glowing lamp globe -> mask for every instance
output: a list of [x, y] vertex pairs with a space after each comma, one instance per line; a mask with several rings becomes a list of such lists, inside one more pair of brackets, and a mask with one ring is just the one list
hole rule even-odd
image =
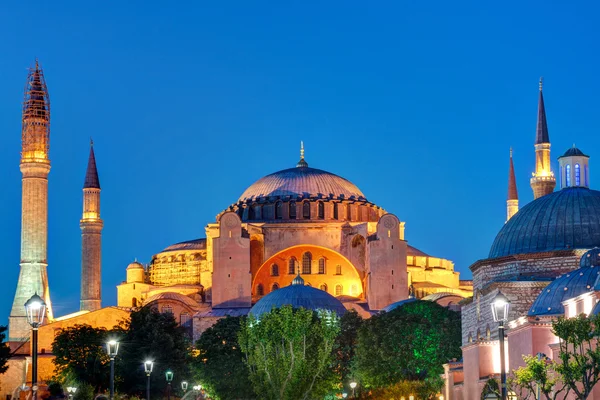
[[171, 370], [167, 370], [165, 373], [166, 381], [170, 383], [171, 382], [172, 382], [174, 374], [173, 373]]
[[117, 356], [119, 346], [119, 342], [115, 340], [109, 340], [107, 343], [107, 352], [110, 358], [113, 359]]
[[46, 305], [42, 298], [36, 293], [25, 303], [26, 314], [28, 323], [34, 328], [37, 329], [43, 322], [46, 310]]
[[149, 360], [148, 360], [144, 362], [144, 369], [146, 374], [150, 374], [153, 370], [153, 361]]
[[508, 320], [508, 314], [510, 303], [507, 297], [500, 292], [499, 291], [493, 300], [491, 304], [493, 318], [495, 322], [503, 322]]
[[187, 390], [188, 386], [188, 382], [184, 381], [182, 381], [181, 384], [182, 390], [185, 391]]

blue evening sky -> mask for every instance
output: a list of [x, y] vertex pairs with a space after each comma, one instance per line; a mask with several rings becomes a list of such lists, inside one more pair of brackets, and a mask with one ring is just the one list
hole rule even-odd
[[204, 236], [204, 226], [235, 200], [252, 182], [269, 173], [295, 165], [299, 157], [299, 142], [304, 139], [309, 165], [336, 173], [354, 182], [369, 199], [405, 221], [408, 242], [429, 254], [453, 260], [464, 278], [470, 278], [469, 265], [486, 255], [495, 236], [504, 223], [509, 147], [513, 146], [521, 206], [533, 199], [528, 181], [534, 166], [534, 142], [539, 76], [545, 76], [545, 97], [554, 159], [574, 143], [591, 156], [592, 187], [600, 158], [598, 129], [599, 49], [598, 2], [518, 1], [499, 2], [479, 1], [289, 1], [171, 2], [146, 0], [109, 2], [65, 1], [6, 1], [0, 7], [0, 249], [3, 258], [0, 285], [0, 324], [7, 322], [19, 271], [21, 181], [19, 169], [21, 105], [27, 69], [37, 56], [45, 72], [52, 103], [51, 155], [52, 167], [49, 179], [49, 277], [55, 315], [63, 315], [79, 308], [81, 191], [88, 155], [89, 139], [93, 136], [102, 188], [103, 246], [103, 304], [116, 304], [116, 285], [125, 279], [125, 266], [136, 258], [144, 263], [169, 244]]

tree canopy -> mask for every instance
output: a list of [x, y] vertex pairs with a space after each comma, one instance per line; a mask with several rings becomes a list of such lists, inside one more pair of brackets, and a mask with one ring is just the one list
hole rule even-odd
[[357, 312], [353, 310], [348, 310], [340, 319], [340, 332], [336, 339], [334, 347], [334, 369], [344, 386], [346, 391], [350, 392], [349, 383], [353, 378], [352, 365], [355, 355], [355, 351], [357, 343], [359, 329], [362, 326], [363, 320]]
[[461, 327], [460, 314], [430, 301], [416, 301], [397, 308], [389, 312], [377, 315], [365, 321], [358, 334], [355, 365], [354, 370], [363, 387], [374, 389], [387, 387], [402, 381], [412, 381], [435, 377], [443, 373], [443, 364], [461, 355]]
[[5, 373], [8, 369], [7, 361], [10, 357], [11, 353], [9, 345], [5, 342], [6, 336], [7, 326], [0, 326], [0, 374]]
[[194, 362], [194, 366], [197, 378], [213, 399], [250, 399], [255, 397], [249, 390], [251, 386], [249, 378], [249, 371], [244, 361], [244, 356], [238, 342], [238, 336], [245, 319], [238, 317], [228, 317], [219, 320], [216, 324], [205, 331], [196, 343], [197, 355]]
[[261, 315], [260, 320], [251, 315], [247, 319], [240, 333], [239, 342], [250, 371], [250, 379], [257, 397], [267, 400], [292, 400], [321, 398], [339, 383], [332, 370], [333, 356], [332, 352], [335, 340], [339, 332], [339, 319], [328, 311], [316, 312], [302, 308], [294, 309], [288, 305]]

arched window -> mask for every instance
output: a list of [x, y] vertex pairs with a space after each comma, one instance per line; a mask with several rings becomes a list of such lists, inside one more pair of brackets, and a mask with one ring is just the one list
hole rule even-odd
[[343, 286], [339, 284], [335, 286], [335, 296], [341, 296], [343, 293]]
[[336, 275], [341, 275], [342, 273], [342, 266], [340, 265], [336, 265]]
[[161, 312], [164, 314], [173, 314], [173, 309], [171, 305], [165, 305], [163, 306], [162, 307]]
[[289, 208], [289, 218], [292, 219], [296, 219], [296, 203], [293, 201], [291, 201], [288, 206]]
[[183, 327], [188, 328], [192, 326], [192, 321], [191, 316], [190, 314], [186, 312], [182, 312], [180, 315], [180, 325]]
[[318, 273], [321, 274], [325, 274], [325, 260], [322, 256], [319, 260], [319, 269]]
[[563, 188], [564, 186], [564, 180], [563, 169], [563, 165], [559, 166], [560, 187]]
[[356, 284], [353, 284], [351, 287], [351, 294], [352, 296], [356, 296], [358, 293], [358, 289]]
[[288, 274], [293, 275], [296, 273], [295, 267], [296, 265], [296, 259], [293, 257], [289, 259], [288, 264]]
[[327, 285], [325, 284], [321, 284], [319, 288], [320, 288], [320, 290], [327, 292]]
[[565, 168], [565, 179], [566, 185], [567, 187], [571, 186], [571, 178], [570, 174], [571, 170], [571, 167], [568, 163]]
[[581, 186], [580, 168], [580, 166], [579, 164], [575, 164], [575, 186]]
[[318, 202], [318, 219], [324, 219], [324, 203], [322, 202]]
[[271, 291], [274, 291], [279, 289], [279, 285], [276, 283], [275, 282], [272, 286]]
[[346, 220], [351, 221], [351, 208], [350, 204], [346, 204]]
[[310, 202], [306, 201], [303, 204], [303, 218], [306, 219], [310, 219], [311, 215], [310, 208]]
[[256, 294], [259, 296], [263, 296], [264, 294], [264, 289], [262, 284], [258, 284], [256, 288]]
[[282, 213], [282, 203], [281, 201], [277, 201], [275, 205], [275, 219], [281, 219], [283, 218]]
[[309, 252], [305, 252], [302, 257], [302, 274], [311, 274], [311, 270], [312, 254]]
[[253, 206], [250, 206], [248, 210], [248, 219], [250, 220], [254, 220], [255, 218], [255, 210]]
[[271, 267], [271, 276], [279, 276], [279, 269], [277, 264], [272, 264]]
[[338, 220], [338, 207], [339, 203], [334, 203], [333, 216], [334, 219], [337, 220]]
[[138, 302], [137, 298], [133, 297], [135, 298], [132, 298], [132, 307], [138, 307]]

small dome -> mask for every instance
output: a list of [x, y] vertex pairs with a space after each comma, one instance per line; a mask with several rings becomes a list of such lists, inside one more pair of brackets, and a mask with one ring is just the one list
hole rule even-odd
[[409, 297], [408, 299], [402, 300], [391, 304], [382, 309], [382, 311], [389, 312], [397, 308], [413, 302], [418, 301], [419, 300], [413, 297]]
[[134, 269], [144, 269], [144, 266], [136, 260], [128, 265], [127, 270]]
[[561, 304], [566, 300], [579, 296], [585, 293], [593, 291], [596, 282], [600, 273], [600, 266], [594, 266], [590, 267], [583, 267], [559, 276], [541, 291], [541, 292], [533, 303], [528, 313], [529, 316], [538, 316], [561, 315], [565, 313], [564, 306]]
[[580, 260], [580, 267], [590, 267], [599, 266], [600, 264], [600, 248], [596, 247], [592, 249], [583, 254]]
[[177, 251], [198, 250], [206, 250], [206, 238], [201, 238], [199, 239], [191, 240], [177, 243], [169, 246], [161, 252]]
[[526, 205], [503, 226], [496, 237], [489, 253], [489, 258], [497, 258], [511, 255], [574, 249], [588, 249], [600, 245], [600, 191], [593, 190], [583, 187], [568, 187], [561, 190], [541, 197]]
[[347, 310], [340, 301], [325, 291], [308, 286], [305, 286], [302, 278], [296, 277], [292, 285], [284, 287], [274, 291], [263, 297], [251, 308], [250, 313], [257, 317], [272, 310], [286, 305], [290, 305], [294, 308], [303, 308], [316, 311], [319, 310], [326, 310], [335, 312], [340, 318]]
[[559, 158], [576, 156], [590, 157], [586, 155], [581, 151], [581, 150], [573, 146], [573, 147], [569, 149], [561, 156]]

